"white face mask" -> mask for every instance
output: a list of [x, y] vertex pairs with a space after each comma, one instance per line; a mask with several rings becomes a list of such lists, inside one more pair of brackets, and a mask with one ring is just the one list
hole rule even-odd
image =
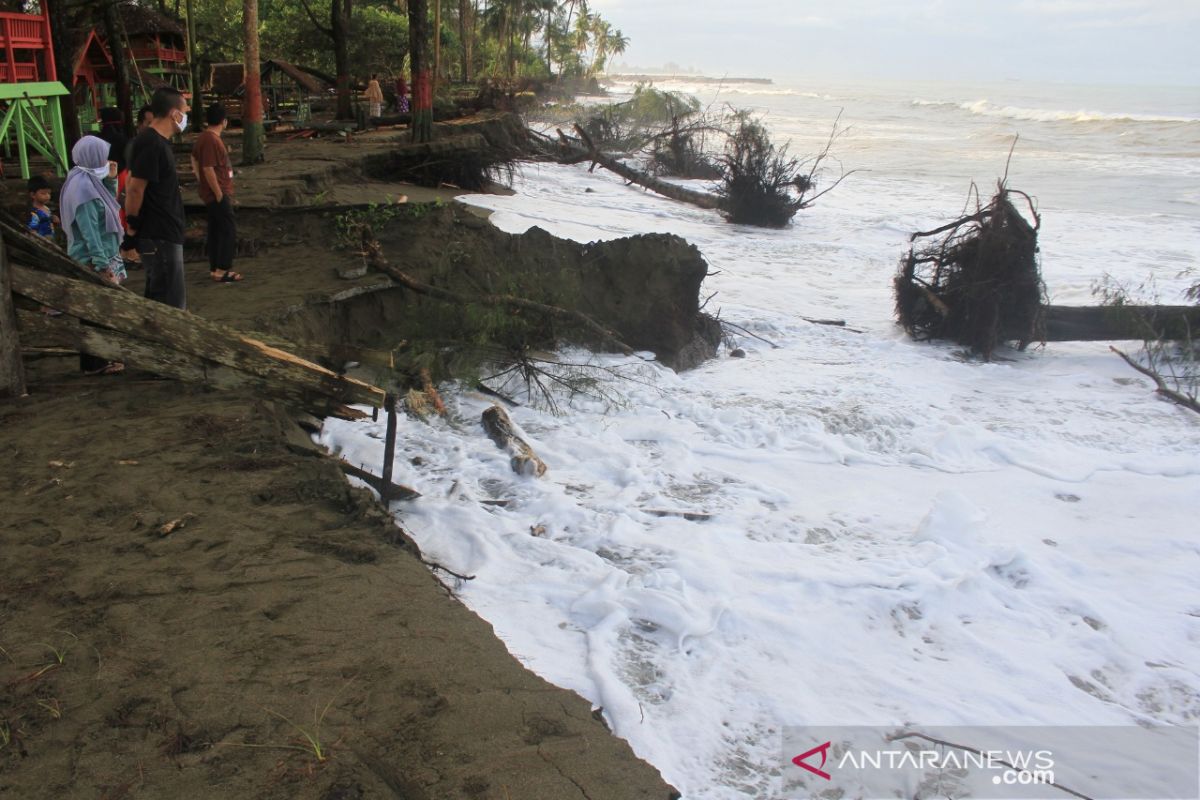
[[94, 168], [85, 168], [92, 174], [98, 178], [104, 179], [109, 176], [109, 165], [104, 165], [106, 166]]
[[182, 133], [186, 130], [188, 123], [188, 113], [183, 113], [181, 119], [178, 124], [180, 129], [179, 132]]

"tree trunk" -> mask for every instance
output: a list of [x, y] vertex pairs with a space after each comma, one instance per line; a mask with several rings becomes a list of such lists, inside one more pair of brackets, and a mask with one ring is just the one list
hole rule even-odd
[[718, 209], [721, 201], [717, 196], [684, 188], [657, 178], [628, 166], [598, 150], [586, 132], [576, 124], [575, 129], [587, 147], [581, 149], [567, 139], [560, 129], [560, 139], [570, 155], [567, 161], [574, 163], [590, 160], [629, 181], [669, 198], [694, 205], [706, 209]]
[[1191, 339], [1200, 339], [1200, 306], [1139, 306], [1127, 305], [1119, 307], [1100, 306], [1084, 307], [1050, 305], [1043, 308], [1046, 341], [1103, 341], [1159, 339], [1185, 341]]
[[474, 26], [472, 15], [473, 6], [471, 0], [459, 0], [459, 24], [461, 71], [462, 82], [471, 82], [472, 42], [472, 37]]
[[194, 110], [194, 114], [198, 121], [203, 122], [204, 97], [203, 96], [198, 55], [196, 51], [196, 38], [194, 18], [193, 0], [186, 0], [187, 28], [187, 46], [192, 98], [191, 105]]
[[409, 0], [410, 55], [413, 82], [412, 87], [412, 115], [411, 134], [414, 142], [427, 142], [432, 140], [433, 126], [433, 101], [429, 46], [430, 42], [428, 0]]
[[132, 92], [130, 84], [130, 67], [118, 18], [117, 1], [106, 3], [104, 10], [104, 27], [116, 77], [116, 89], [117, 107], [122, 113], [124, 130], [127, 136], [134, 135], [137, 122], [134, 118]]
[[[51, 28], [52, 48], [57, 78], [68, 89], [73, 89], [73, 58], [75, 54], [72, 45], [74, 38], [65, 5], [65, 0], [54, 0], [52, 7], [46, 0], [42, 0], [43, 11], [48, 14]], [[82, 134], [73, 92], [69, 93], [49, 102], [59, 102], [63, 120], [64, 133], [68, 155]], [[42, 80], [50, 80], [49, 76], [44, 75]]]
[[545, 28], [545, 56], [548, 79], [553, 79], [552, 58], [551, 52], [552, 46], [553, 6], [547, 9]]
[[441, 22], [442, 0], [434, 0], [435, 5], [434, 12], [434, 24], [433, 35], [434, 57], [433, 82], [432, 92], [436, 95], [437, 85], [441, 78]]
[[331, 0], [331, 34], [333, 41], [336, 73], [337, 119], [353, 119], [351, 90], [350, 83], [349, 31], [352, 11], [352, 0]]
[[149, 301], [125, 289], [109, 285], [98, 285], [12, 264], [11, 273], [14, 293], [64, 312], [63, 325], [76, 325], [72, 319], [91, 323], [72, 330], [81, 351], [107, 359], [119, 360], [179, 379], [212, 384], [222, 388], [247, 388], [294, 402], [299, 407], [341, 415], [362, 416], [342, 407], [346, 404], [383, 405], [383, 390], [348, 377], [342, 376], [285, 351], [267, 345], [240, 332], [163, 304]]
[[263, 147], [265, 135], [263, 123], [263, 116], [259, 54], [258, 19], [258, 0], [244, 0], [244, 53], [245, 85], [242, 116], [243, 136], [243, 164], [253, 164], [261, 162], [264, 158]]

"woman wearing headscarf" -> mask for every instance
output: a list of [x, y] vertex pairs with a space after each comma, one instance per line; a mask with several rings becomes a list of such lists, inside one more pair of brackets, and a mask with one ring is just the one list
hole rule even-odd
[[369, 115], [376, 118], [381, 116], [382, 112], [383, 96], [382, 88], [375, 73], [371, 77], [363, 96], [367, 101], [369, 105]]
[[[108, 281], [119, 284], [126, 279], [126, 271], [119, 253], [119, 246], [124, 229], [120, 219], [120, 208], [116, 199], [116, 162], [109, 160], [110, 143], [90, 134], [80, 139], [72, 150], [73, 167], [62, 186], [59, 203], [63, 229], [67, 237], [69, 256], [93, 269]], [[82, 354], [80, 367], [89, 375], [114, 374], [124, 370], [124, 364]]]

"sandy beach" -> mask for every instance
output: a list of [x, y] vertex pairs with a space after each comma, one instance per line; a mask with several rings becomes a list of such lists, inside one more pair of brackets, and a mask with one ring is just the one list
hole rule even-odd
[[[351, 487], [338, 467], [281, 406], [252, 396], [182, 385], [130, 369], [120, 376], [83, 378], [71, 357], [30, 361], [30, 396], [0, 404], [5, 459], [0, 469], [0, 648], [0, 794], [17, 798], [503, 798], [669, 798], [675, 792], [611, 733], [586, 701], [531, 674], [507, 651], [489, 626], [454, 597], [456, 578], [423, 565], [416, 548], [368, 491]], [[312, 182], [302, 170], [283, 175], [269, 164], [238, 175], [244, 236], [275, 243], [237, 265], [249, 278], [238, 286], [214, 284], [195, 256], [187, 265], [190, 308], [197, 314], [247, 327], [375, 279], [339, 280], [335, 269], [361, 260], [329, 249], [331, 231], [299, 216], [267, 213], [288, 181]], [[316, 161], [338, 168], [337, 155], [372, 148], [363, 145], [308, 148]], [[398, 186], [358, 184], [355, 203], [396, 196]], [[343, 202], [336, 189], [311, 191], [304, 203]], [[449, 197], [408, 187], [413, 201]], [[128, 287], [138, 292], [141, 272], [134, 272]]]

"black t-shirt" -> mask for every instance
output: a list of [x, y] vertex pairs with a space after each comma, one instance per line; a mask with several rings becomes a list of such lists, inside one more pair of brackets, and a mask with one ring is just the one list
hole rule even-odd
[[152, 128], [148, 128], [135, 138], [132, 149], [131, 176], [148, 181], [138, 216], [139, 220], [136, 230], [140, 238], [166, 241], [177, 244], [184, 244], [185, 219], [175, 157], [169, 141]]

